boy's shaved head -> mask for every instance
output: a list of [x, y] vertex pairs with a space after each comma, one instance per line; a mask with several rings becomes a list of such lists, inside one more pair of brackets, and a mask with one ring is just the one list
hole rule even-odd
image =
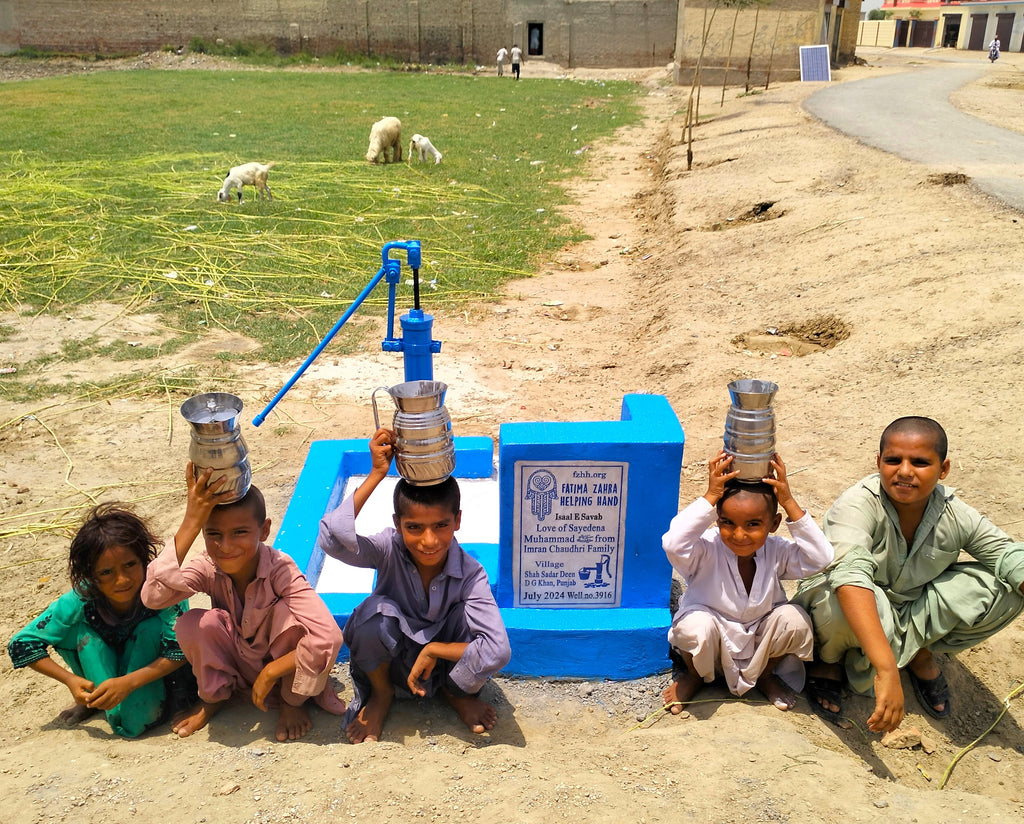
[[889, 438], [894, 435], [917, 435], [929, 438], [933, 443], [933, 448], [942, 463], [946, 460], [948, 448], [948, 442], [946, 434], [942, 426], [932, 419], [919, 416], [908, 416], [899, 418], [888, 425], [881, 435], [879, 447], [879, 455], [883, 454]]
[[458, 514], [461, 508], [461, 493], [456, 479], [451, 476], [444, 481], [437, 484], [424, 486], [411, 484], [403, 478], [399, 480], [395, 487], [393, 501], [395, 513], [400, 517], [404, 517], [408, 512], [408, 503], [429, 506], [440, 506], [454, 515]]
[[216, 510], [221, 511], [238, 508], [244, 508], [250, 511], [257, 524], [263, 524], [266, 519], [266, 506], [264, 497], [261, 491], [254, 485], [250, 485], [246, 495], [236, 501], [229, 503], [217, 505]]

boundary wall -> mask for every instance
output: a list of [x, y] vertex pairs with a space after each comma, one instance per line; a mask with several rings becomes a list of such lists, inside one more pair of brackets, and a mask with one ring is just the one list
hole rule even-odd
[[888, 20], [860, 21], [857, 44], [864, 46], [892, 47], [895, 43], [896, 29], [896, 20]]
[[498, 48], [520, 44], [528, 62], [531, 56], [568, 67], [639, 67], [665, 65], [672, 59], [678, 0], [373, 0], [180, 0], [174, 3], [151, 0], [0, 0], [0, 54], [28, 47], [46, 51], [110, 55], [188, 46], [190, 39], [267, 42], [283, 53], [306, 51], [319, 56], [339, 49], [417, 63], [444, 62], [492, 64]]
[[718, 0], [680, 0], [674, 63], [674, 79], [677, 84], [690, 84], [699, 57], [703, 49], [702, 82], [709, 85], [720, 84], [726, 74], [733, 85], [744, 83], [749, 60], [751, 86], [764, 85], [767, 80], [789, 81], [800, 79], [799, 50], [801, 46], [828, 44], [832, 66], [844, 65], [854, 59], [861, 0], [773, 0], [767, 4], [749, 3], [740, 6], [724, 4]]

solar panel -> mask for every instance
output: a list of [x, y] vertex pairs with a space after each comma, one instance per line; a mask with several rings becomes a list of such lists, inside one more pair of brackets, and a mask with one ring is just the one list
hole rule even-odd
[[813, 45], [811, 46], [800, 46], [800, 81], [831, 81], [828, 45]]

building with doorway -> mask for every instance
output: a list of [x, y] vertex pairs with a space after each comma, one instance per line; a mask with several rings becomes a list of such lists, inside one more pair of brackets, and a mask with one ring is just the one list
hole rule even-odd
[[532, 57], [568, 66], [656, 66], [672, 61], [678, 0], [372, 0], [216, 0], [179, 0], [173, 4], [159, 0], [0, 0], [0, 53], [23, 49], [90, 54], [114, 54], [186, 46], [195, 38], [232, 43], [264, 41], [283, 53], [307, 52], [320, 56], [342, 49], [354, 53], [376, 55], [416, 63], [492, 63], [498, 48], [519, 43], [528, 61]]
[[856, 44], [892, 47], [950, 48], [985, 52], [993, 38], [999, 38], [1002, 50], [1024, 51], [1024, 0], [978, 0], [974, 2], [958, 2], [951, 0], [889, 0], [881, 7], [890, 19], [862, 22]]
[[958, 4], [957, 11], [961, 16], [960, 29], [961, 33], [956, 48], [978, 51], [985, 51], [993, 38], [999, 39], [1002, 50], [1020, 52], [1024, 50], [1024, 2], [966, 2]]
[[[771, 72], [778, 80], [799, 77], [799, 46], [828, 43], [833, 63], [852, 60], [860, 0], [525, 0], [274, 0], [179, 0], [173, 4], [158, 0], [0, 0], [0, 54], [29, 48], [41, 51], [106, 55], [185, 47], [198, 40], [210, 43], [265, 43], [282, 53], [330, 54], [339, 51], [391, 58], [411, 63], [459, 63], [492, 64], [499, 46], [520, 45], [527, 61], [541, 59], [567, 67], [640, 67], [674, 65], [676, 80], [682, 82], [704, 48], [708, 77], [728, 64], [750, 64], [758, 83]], [[703, 25], [710, 10], [718, 15], [703, 46]]]

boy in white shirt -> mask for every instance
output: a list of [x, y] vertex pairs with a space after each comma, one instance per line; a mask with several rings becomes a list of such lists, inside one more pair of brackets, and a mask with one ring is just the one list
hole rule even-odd
[[522, 51], [516, 43], [512, 48], [511, 53], [511, 60], [512, 70], [515, 76], [515, 79], [518, 80], [520, 76], [520, 64], [522, 60]]
[[[818, 526], [793, 498], [783, 462], [777, 452], [771, 462], [775, 475], [754, 483], [738, 482], [739, 472], [730, 470], [733, 457], [721, 452], [710, 461], [708, 491], [674, 518], [662, 542], [669, 561], [687, 583], [668, 635], [674, 667], [672, 684], [662, 692], [666, 707], [677, 715], [704, 684], [723, 674], [730, 691], [739, 697], [755, 687], [777, 708], [784, 711], [795, 705], [797, 691], [803, 688], [803, 661], [811, 661], [813, 646], [812, 624], [804, 609], [788, 603], [780, 580], [802, 578], [823, 569], [833, 560], [833, 549]], [[792, 540], [772, 535], [781, 524], [780, 504], [785, 511]]]

